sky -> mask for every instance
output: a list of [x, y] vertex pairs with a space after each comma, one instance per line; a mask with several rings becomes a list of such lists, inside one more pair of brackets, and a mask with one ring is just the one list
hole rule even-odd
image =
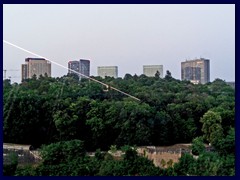
[[[174, 78], [181, 79], [181, 62], [197, 58], [203, 58], [210, 59], [210, 82], [217, 78], [227, 81], [235, 81], [235, 4], [174, 4], [123, 4], [119, 5], [111, 4], [97, 4], [93, 5], [89, 4], [68, 5], [64, 4], [28, 5], [20, 4], [16, 5], [10, 4], [3, 4], [3, 39], [67, 67], [68, 61], [73, 60], [86, 59], [90, 59], [90, 75], [97, 76], [97, 66], [118, 66], [118, 73], [119, 77], [124, 77], [125, 73], [141, 75], [143, 72], [143, 65], [163, 65], [164, 77], [168, 69]], [[13, 47], [7, 44], [3, 43], [3, 69], [7, 69], [6, 76], [12, 76], [11, 81], [21, 83], [21, 64], [25, 64], [25, 58], [30, 57], [36, 57]], [[52, 63], [52, 77], [59, 77], [67, 74], [67, 70]]]

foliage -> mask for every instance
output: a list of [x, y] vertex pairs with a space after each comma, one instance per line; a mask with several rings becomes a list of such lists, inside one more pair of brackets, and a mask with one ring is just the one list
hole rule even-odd
[[9, 163], [3, 165], [3, 175], [6, 176], [10, 176], [14, 175], [17, 168], [18, 162], [18, 157], [17, 153], [13, 152], [11, 152], [7, 155], [6, 159], [9, 159]]
[[205, 152], [205, 147], [203, 141], [203, 137], [198, 137], [194, 139], [193, 138], [192, 147], [191, 145], [192, 153], [193, 155], [197, 155], [201, 154]]
[[18, 167], [14, 175], [17, 176], [36, 176], [37, 175], [35, 171], [36, 171], [36, 168], [35, 168], [30, 165], [27, 165], [23, 167]]
[[[169, 70], [164, 78], [160, 78], [158, 73], [155, 77], [140, 76], [127, 74], [122, 78], [115, 79], [110, 77], [103, 79], [99, 77], [93, 77], [100, 81], [139, 98], [141, 102], [136, 101], [122, 94], [111, 89], [105, 91], [102, 85], [85, 79], [79, 80], [77, 76], [71, 75], [55, 78], [44, 76], [25, 80], [19, 84], [12, 84], [7, 80], [3, 80], [3, 138], [4, 142], [24, 144], [30, 144], [36, 147], [47, 144], [58, 143], [53, 146], [49, 146], [43, 153], [45, 159], [42, 166], [33, 171], [37, 174], [58, 174], [66, 172], [72, 175], [81, 174], [97, 174], [100, 167], [102, 174], [111, 174], [111, 169], [105, 169], [102, 163], [112, 163], [115, 174], [122, 174], [124, 167], [129, 167], [129, 174], [135, 173], [135, 165], [129, 166], [130, 162], [126, 160], [114, 162], [108, 154], [102, 157], [101, 153], [96, 154], [98, 158], [87, 158], [83, 151], [94, 151], [99, 148], [104, 151], [108, 150], [111, 145], [116, 145], [116, 149], [122, 146], [143, 146], [147, 145], [164, 146], [179, 143], [186, 143], [193, 142], [193, 151], [200, 159], [211, 158], [215, 164], [213, 170], [208, 174], [220, 174], [220, 169], [229, 167], [229, 171], [221, 171], [226, 174], [235, 174], [233, 162], [235, 155], [235, 90], [226, 84], [223, 80], [217, 79], [211, 83], [195, 85], [188, 81], [181, 81], [173, 78]], [[196, 162], [189, 157], [185, 158], [180, 167], [174, 165], [163, 171], [164, 175], [173, 175], [184, 174], [182, 166], [188, 168], [187, 173], [197, 174], [191, 164]], [[199, 137], [204, 137], [204, 141], [211, 143], [221, 163], [214, 160], [215, 155], [209, 155], [201, 156], [204, 152]], [[75, 151], [75, 145], [79, 151], [79, 159], [65, 155]], [[148, 163], [132, 154], [135, 163]], [[32, 169], [24, 169], [25, 174], [32, 174]], [[72, 160], [73, 164], [68, 164], [67, 160]], [[84, 140], [85, 150], [81, 148]], [[83, 162], [80, 166], [76, 161]], [[62, 168], [67, 168], [63, 171], [58, 170]], [[68, 149], [61, 152], [61, 148]], [[88, 169], [83, 165], [89, 165]], [[90, 166], [94, 171], [89, 170]], [[201, 162], [208, 163], [203, 160]]]
[[215, 144], [213, 144], [215, 148], [218, 152], [219, 153], [222, 155], [235, 155], [235, 128], [231, 128], [228, 133], [225, 137], [221, 138], [218, 139]]
[[214, 144], [217, 139], [222, 137], [223, 133], [223, 131], [221, 125], [222, 120], [220, 115], [217, 113], [210, 110], [209, 111], [205, 113], [203, 117], [201, 118], [202, 119], [199, 121], [203, 123], [202, 130], [204, 134], [203, 135], [203, 136], [207, 141]]
[[48, 145], [49, 146], [43, 146], [41, 152], [41, 156], [43, 159], [43, 164], [52, 165], [60, 164], [63, 163], [71, 161], [76, 161], [76, 155], [80, 158], [85, 156], [86, 152], [82, 141], [78, 140], [73, 140], [69, 141], [62, 141]]
[[110, 147], [110, 151], [113, 153], [114, 153], [118, 150], [117, 149], [116, 145], [111, 145]]
[[[59, 78], [54, 78], [42, 76], [38, 79], [29, 79], [24, 81], [20, 84], [11, 84], [5, 79], [3, 88], [4, 112], [4, 142], [32, 144], [38, 147], [43, 144], [47, 144], [63, 140], [80, 139], [85, 141], [86, 149], [91, 150], [98, 148], [106, 150], [114, 143], [118, 147], [125, 145], [169, 145], [177, 143], [191, 142], [196, 137], [201, 136], [203, 132], [208, 140], [210, 140], [210, 131], [218, 130], [212, 138], [223, 131], [223, 137], [227, 135], [230, 127], [234, 127], [234, 90], [230, 88], [223, 81], [219, 80], [203, 85], [194, 85], [187, 81], [180, 81], [173, 78], [169, 71], [164, 79], [159, 78], [126, 74], [124, 78], [107, 78], [103, 79], [98, 77], [97, 79], [133, 95], [141, 99], [140, 103], [128, 98], [121, 94], [112, 90], [104, 93], [102, 85], [84, 79], [80, 81], [75, 77], [70, 75]], [[200, 120], [209, 119], [210, 115], [221, 119], [212, 121], [211, 128], [205, 122], [203, 127], [204, 132], [201, 131], [202, 127]]]
[[130, 147], [127, 149], [125, 145], [126, 151], [122, 160], [116, 160], [112, 159], [103, 161], [103, 162], [100, 168], [99, 173], [98, 175], [107, 176], [151, 176], [160, 175], [161, 173], [160, 168], [155, 167], [152, 162], [146, 158], [138, 156], [136, 151], [134, 148]]

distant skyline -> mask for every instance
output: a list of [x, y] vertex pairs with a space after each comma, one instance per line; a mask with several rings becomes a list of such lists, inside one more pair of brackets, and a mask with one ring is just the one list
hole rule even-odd
[[[143, 74], [143, 65], [163, 65], [164, 77], [168, 69], [174, 78], [181, 79], [181, 63], [188, 59], [203, 58], [210, 59], [210, 82], [217, 78], [227, 81], [235, 81], [235, 4], [193, 4], [189, 5], [183, 4], [156, 4], [152, 5], [142, 4], [88, 4], [68, 5], [64, 4], [28, 5], [20, 4], [16, 5], [8, 4], [3, 4], [3, 39], [38, 54], [67, 67], [70, 60], [90, 59], [90, 75], [97, 76], [97, 66], [118, 66], [118, 76], [123, 78], [126, 73], [141, 75], [139, 74]], [[5, 44], [3, 44], [3, 70], [19, 69], [19, 71], [7, 71], [7, 76], [18, 77], [11, 80], [19, 83], [21, 80], [21, 66], [27, 57], [36, 57]], [[52, 63], [52, 77], [62, 76], [67, 74], [67, 70]]]

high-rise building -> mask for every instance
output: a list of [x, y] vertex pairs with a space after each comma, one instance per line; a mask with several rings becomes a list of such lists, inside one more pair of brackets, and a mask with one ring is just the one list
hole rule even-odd
[[210, 63], [209, 59], [199, 58], [201, 59], [190, 60], [184, 61], [186, 62], [181, 62], [181, 79], [184, 80], [188, 80], [195, 84], [201, 83], [202, 84], [206, 84], [204, 83], [210, 82]]
[[[68, 73], [71, 73], [69, 74], [73, 73], [78, 75], [80, 79], [82, 78], [86, 78], [84, 77], [86, 76], [90, 76], [90, 60], [81, 59], [78, 61], [69, 61], [68, 64]], [[80, 74], [86, 75], [85, 76], [81, 76]], [[76, 73], [77, 72], [79, 73]]]
[[26, 58], [25, 60], [25, 64], [22, 64], [22, 80], [30, 78], [32, 78], [35, 74], [38, 79], [40, 75], [43, 75], [43, 77], [46, 73], [50, 78], [51, 76], [51, 63], [48, 61], [42, 58]]
[[108, 76], [116, 78], [118, 77], [118, 67], [116, 66], [100, 66], [102, 67], [98, 67], [98, 76], [103, 77], [101, 78], [105, 78], [105, 76]]
[[[68, 64], [68, 73], [71, 74], [75, 74], [80, 75], [76, 73], [77, 72], [79, 72], [79, 61], [69, 61]], [[75, 70], [76, 72], [74, 72]]]
[[[90, 76], [90, 60], [80, 59], [79, 64], [79, 72], [84, 75], [86, 76]], [[80, 79], [82, 78], [86, 78], [85, 77], [80, 75]]]
[[154, 77], [157, 72], [161, 73], [160, 74], [160, 77], [163, 78], [163, 65], [144, 65], [143, 68], [143, 74], [150, 77]]

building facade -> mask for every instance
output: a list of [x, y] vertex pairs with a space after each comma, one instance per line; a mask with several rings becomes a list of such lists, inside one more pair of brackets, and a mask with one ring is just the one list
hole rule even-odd
[[[76, 73], [77, 72], [79, 72], [79, 61], [69, 61], [68, 64], [68, 73], [71, 74], [75, 74], [80, 75]], [[75, 70], [76, 72], [74, 72]]]
[[143, 68], [143, 74], [149, 77], [154, 77], [157, 72], [161, 73], [160, 74], [160, 77], [163, 78], [163, 65], [144, 65]]
[[107, 76], [117, 78], [118, 76], [118, 67], [116, 66], [100, 66], [102, 67], [98, 67], [98, 76], [99, 76], [103, 78], [105, 78], [105, 76]]
[[[80, 59], [79, 64], [79, 72], [84, 75], [89, 77], [90, 75], [90, 60]], [[86, 78], [85, 77], [80, 75], [80, 79], [82, 78]]]
[[181, 62], [181, 79], [184, 80], [188, 80], [195, 84], [200, 84], [198, 83], [204, 84], [210, 82], [210, 63], [209, 59], [199, 58], [201, 59], [190, 60], [184, 61], [186, 62]]
[[25, 64], [22, 64], [22, 70], [21, 68], [22, 74], [22, 80], [32, 78], [35, 74], [38, 79], [40, 75], [44, 76], [46, 73], [48, 77], [51, 77], [51, 63], [48, 61], [42, 58], [26, 58], [25, 60]]
[[[87, 78], [85, 76], [89, 76], [90, 76], [90, 60], [81, 59], [78, 61], [69, 61], [68, 64], [68, 73], [72, 74], [73, 73], [78, 75], [80, 80], [82, 78]], [[82, 75], [81, 75], [79, 74], [84, 74]], [[84, 77], [83, 75], [84, 75], [85, 75]]]

